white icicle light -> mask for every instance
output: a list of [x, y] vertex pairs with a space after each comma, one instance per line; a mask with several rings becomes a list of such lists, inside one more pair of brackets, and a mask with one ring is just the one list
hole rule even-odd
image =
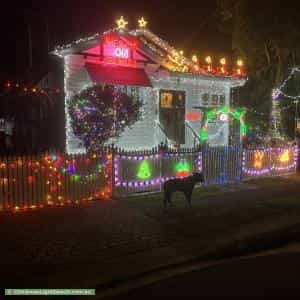
[[[282, 95], [287, 98], [295, 100], [300, 99], [300, 95], [295, 96], [291, 96], [284, 93], [282, 90], [286, 85], [287, 83], [292, 77], [296, 72], [300, 72], [300, 68], [296, 67], [295, 68], [294, 67], [289, 75], [283, 82], [279, 88], [273, 90], [272, 96], [272, 97], [274, 96], [279, 97], [277, 96]], [[273, 93], [277, 92], [275, 96]], [[273, 99], [275, 99], [274, 97]]]

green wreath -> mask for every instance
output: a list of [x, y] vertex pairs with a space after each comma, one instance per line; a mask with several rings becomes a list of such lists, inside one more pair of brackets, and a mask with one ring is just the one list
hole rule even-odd
[[231, 109], [227, 107], [224, 106], [219, 109], [213, 108], [207, 111], [205, 122], [201, 128], [200, 133], [200, 139], [201, 143], [205, 143], [207, 141], [208, 137], [207, 127], [209, 122], [217, 117], [221, 114], [230, 114], [235, 119], [239, 121], [240, 121], [240, 134], [243, 140], [246, 136], [247, 131], [247, 127], [245, 123], [245, 115], [246, 111], [243, 109]]

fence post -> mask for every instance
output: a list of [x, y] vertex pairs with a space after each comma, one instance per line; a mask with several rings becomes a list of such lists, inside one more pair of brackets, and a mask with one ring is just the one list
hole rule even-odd
[[112, 147], [107, 150], [110, 151], [111, 151], [111, 157], [110, 155], [111, 159], [111, 197], [114, 198], [115, 196], [115, 148], [113, 143], [112, 146]]
[[162, 190], [162, 173], [163, 175], [162, 168], [162, 157], [163, 153], [162, 152], [162, 147], [163, 149], [162, 143], [158, 145], [159, 162], [159, 170], [160, 168], [159, 176], [159, 180], [160, 182], [159, 187], [161, 193]]
[[226, 147], [223, 147], [223, 151], [220, 153], [222, 153], [221, 156], [221, 166], [222, 170], [221, 177], [221, 184], [224, 184], [225, 183], [226, 175], [226, 164], [225, 166], [226, 157], [228, 149], [228, 146], [224, 146]]
[[243, 175], [243, 167], [244, 151], [242, 146], [241, 143], [238, 147], [238, 170], [239, 174], [238, 175], [239, 181], [240, 183], [243, 179], [242, 177]]
[[208, 145], [204, 144], [202, 146], [202, 154], [201, 156], [202, 160], [201, 164], [202, 162], [202, 171], [204, 178], [204, 185], [207, 185], [208, 184], [207, 167], [207, 160], [206, 162], [207, 156], [207, 146]]

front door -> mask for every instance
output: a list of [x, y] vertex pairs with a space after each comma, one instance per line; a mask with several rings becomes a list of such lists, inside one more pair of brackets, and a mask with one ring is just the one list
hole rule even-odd
[[185, 144], [185, 91], [164, 90], [160, 90], [159, 113], [159, 120], [168, 138], [176, 145]]

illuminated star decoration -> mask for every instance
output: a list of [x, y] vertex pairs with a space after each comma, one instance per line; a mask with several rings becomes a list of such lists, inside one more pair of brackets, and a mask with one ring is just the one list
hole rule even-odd
[[116, 23], [118, 27], [118, 29], [125, 29], [127, 24], [129, 23], [123, 18], [125, 17], [121, 16], [120, 19], [116, 20]]
[[145, 17], [140, 18], [138, 21], [140, 29], [141, 28], [145, 28], [148, 22], [143, 18]]

